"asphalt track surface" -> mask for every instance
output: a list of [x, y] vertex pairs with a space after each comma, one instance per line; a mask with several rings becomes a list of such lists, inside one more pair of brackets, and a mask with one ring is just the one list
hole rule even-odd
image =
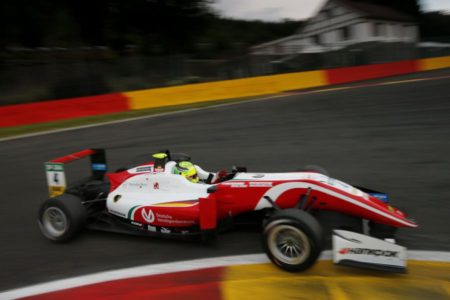
[[[190, 153], [197, 164], [208, 170], [228, 169], [234, 164], [247, 166], [250, 171], [279, 172], [295, 170], [307, 164], [317, 164], [327, 169], [332, 176], [347, 182], [388, 192], [394, 205], [401, 208], [415, 218], [421, 226], [417, 229], [401, 229], [398, 235], [398, 242], [411, 249], [450, 251], [450, 77], [450, 70], [442, 70], [382, 80], [387, 81], [440, 77], [428, 80], [382, 85], [373, 85], [365, 83], [352, 84], [350, 89], [338, 89], [315, 93], [293, 93], [281, 98], [206, 109], [109, 125], [0, 142], [1, 191], [0, 230], [0, 291], [51, 280], [100, 271], [147, 264], [226, 255], [261, 253], [260, 232], [249, 231], [233, 232], [222, 235], [214, 248], [195, 243], [153, 239], [88, 231], [72, 242], [61, 245], [51, 243], [40, 235], [36, 220], [38, 204], [47, 197], [43, 162], [85, 148], [106, 148], [111, 170], [128, 165], [135, 156], [167, 148], [173, 151]], [[86, 171], [81, 164], [76, 164], [69, 175], [72, 179], [83, 176]]]

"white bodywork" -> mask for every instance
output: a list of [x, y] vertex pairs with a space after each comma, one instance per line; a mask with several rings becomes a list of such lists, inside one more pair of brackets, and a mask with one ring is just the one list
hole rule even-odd
[[290, 173], [240, 173], [233, 178], [233, 182], [241, 180], [249, 181], [247, 180], [256, 181], [289, 181], [293, 180], [302, 181], [309, 180], [321, 182], [338, 189], [353, 195], [363, 197], [367, 197], [367, 194], [346, 183], [319, 173], [313, 172], [294, 172]]
[[334, 230], [333, 239], [333, 261], [337, 264], [358, 264], [362, 266], [366, 265], [377, 266], [380, 268], [387, 268], [394, 269], [399, 271], [406, 270], [406, 248], [396, 244], [358, 233], [342, 230]]
[[[166, 166], [166, 172], [155, 173], [152, 168], [143, 169], [146, 168], [142, 166], [130, 169], [128, 172], [133, 174], [140, 173], [125, 180], [121, 185], [108, 195], [107, 200], [107, 208], [110, 213], [126, 218], [129, 209], [135, 206], [147, 206], [170, 202], [177, 202], [197, 200], [201, 197], [207, 197], [207, 189], [212, 185], [200, 183], [192, 183], [182, 176], [171, 173], [170, 162]], [[143, 172], [138, 172], [137, 169], [146, 170]]]
[[[250, 181], [250, 184], [255, 184], [254, 181], [264, 182], [268, 185], [274, 181], [276, 182], [285, 181], [297, 181], [295, 182], [289, 182], [276, 185], [267, 191], [261, 198], [255, 209], [257, 210], [269, 207], [271, 207], [270, 203], [264, 199], [264, 196], [268, 196], [272, 199], [277, 199], [280, 195], [288, 190], [298, 188], [312, 188], [327, 193], [332, 193], [328, 190], [308, 182], [308, 180], [320, 182], [347, 193], [353, 195], [367, 199], [368, 195], [360, 190], [346, 183], [319, 173], [311, 172], [293, 172], [291, 173], [240, 173], [235, 176], [233, 180], [228, 182], [228, 184], [237, 186], [240, 181]], [[339, 194], [338, 197], [342, 197]]]

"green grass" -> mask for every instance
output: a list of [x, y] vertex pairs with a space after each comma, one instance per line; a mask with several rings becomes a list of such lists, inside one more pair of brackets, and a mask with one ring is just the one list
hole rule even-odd
[[3, 128], [0, 128], [0, 138], [4, 138], [28, 134], [59, 129], [75, 127], [93, 124], [105, 123], [118, 120], [122, 120], [139, 117], [190, 109], [195, 108], [199, 108], [229, 103], [254, 99], [256, 97], [246, 97], [248, 98], [234, 99], [220, 100], [197, 103], [183, 105], [171, 106], [148, 109], [137, 110], [111, 114], [85, 117], [81, 118], [62, 120], [52, 122], [40, 123], [28, 125]]

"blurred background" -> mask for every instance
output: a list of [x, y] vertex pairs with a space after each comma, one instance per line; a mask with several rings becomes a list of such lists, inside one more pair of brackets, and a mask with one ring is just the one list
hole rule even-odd
[[102, 94], [107, 93], [272, 74], [367, 64], [450, 55], [450, 10], [450, 1], [438, 0], [363, 0], [359, 1], [343, 0], [246, 1], [224, 0], [64, 0], [1, 0], [0, 8], [0, 105]]

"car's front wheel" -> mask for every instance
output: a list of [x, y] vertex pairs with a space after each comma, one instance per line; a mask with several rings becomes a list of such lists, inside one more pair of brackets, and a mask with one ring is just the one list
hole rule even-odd
[[263, 234], [263, 243], [265, 252], [271, 260], [273, 262], [282, 269], [287, 271], [294, 272], [306, 270], [314, 264], [318, 258], [321, 252], [323, 243], [323, 236], [321, 227], [317, 220], [309, 214], [303, 211], [296, 209], [287, 209], [277, 212], [267, 220]]
[[39, 226], [42, 233], [48, 239], [58, 242], [64, 242], [69, 240], [78, 234], [84, 227], [86, 220], [86, 208], [81, 204], [81, 199], [74, 195], [68, 194], [64, 194], [60, 196], [46, 200], [41, 206], [39, 210], [38, 217]]

